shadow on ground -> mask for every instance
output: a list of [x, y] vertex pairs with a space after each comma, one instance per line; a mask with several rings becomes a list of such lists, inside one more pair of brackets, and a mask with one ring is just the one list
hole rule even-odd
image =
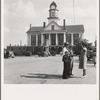
[[[28, 73], [28, 75], [20, 75], [20, 77], [29, 78], [34, 78], [47, 79], [62, 79], [62, 75], [58, 75], [48, 74], [42, 74], [38, 73], [32, 74], [34, 73]], [[69, 78], [80, 78], [82, 77], [76, 76], [72, 76]]]

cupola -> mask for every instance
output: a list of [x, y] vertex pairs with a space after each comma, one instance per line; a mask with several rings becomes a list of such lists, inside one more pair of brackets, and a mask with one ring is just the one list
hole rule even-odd
[[56, 3], [53, 1], [50, 5], [49, 14], [48, 20], [49, 24], [51, 21], [55, 21], [57, 24], [59, 19], [58, 16], [58, 12]]

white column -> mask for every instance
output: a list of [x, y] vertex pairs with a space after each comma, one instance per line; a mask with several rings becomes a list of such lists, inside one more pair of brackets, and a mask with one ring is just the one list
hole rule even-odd
[[41, 46], [43, 46], [43, 34], [41, 34]]
[[66, 34], [64, 32], [64, 42], [66, 42]]
[[73, 45], [73, 34], [71, 34], [71, 45]]
[[31, 46], [31, 34], [28, 34], [27, 37], [27, 45], [30, 46]]
[[56, 32], [56, 45], [58, 45], [58, 34]]
[[27, 45], [29, 45], [29, 34], [27, 34]]
[[49, 45], [51, 45], [51, 38], [49, 33]]
[[80, 40], [83, 39], [83, 34], [81, 33], [79, 33], [79, 36]]
[[81, 39], [81, 34], [79, 32], [79, 42]]
[[38, 34], [36, 34], [36, 46], [38, 46]]

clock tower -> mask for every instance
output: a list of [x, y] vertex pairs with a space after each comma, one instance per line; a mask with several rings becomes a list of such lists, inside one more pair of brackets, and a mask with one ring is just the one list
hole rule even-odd
[[50, 5], [49, 15], [48, 19], [48, 23], [52, 22], [50, 21], [55, 21], [57, 24], [59, 19], [58, 16], [58, 12], [56, 3], [53, 1]]

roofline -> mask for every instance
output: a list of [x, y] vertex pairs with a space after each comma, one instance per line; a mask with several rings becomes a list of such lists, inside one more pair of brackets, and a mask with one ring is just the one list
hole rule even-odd
[[55, 21], [52, 21], [44, 28], [45, 31], [45, 28], [46, 28], [53, 22], [60, 28], [61, 28]]
[[[29, 29], [26, 33], [35, 32], [41, 32], [45, 31], [45, 28], [47, 27], [53, 22], [59, 27], [61, 27], [59, 28], [63, 27], [63, 26], [64, 25], [60, 26], [55, 22], [53, 21], [52, 21], [44, 28], [42, 27], [44, 26], [36, 26], [34, 27], [39, 27], [43, 28], [43, 30], [39, 31], [34, 31]], [[84, 33], [85, 32], [84, 25], [82, 24], [80, 25], [66, 25], [65, 27], [76, 26], [83, 26], [83, 31], [80, 33]], [[69, 32], [65, 29], [66, 30], [61, 29], [62, 31], [66, 31]], [[55, 31], [56, 31], [56, 30], [55, 29]], [[76, 32], [75, 31], [75, 33], [76, 33]]]

